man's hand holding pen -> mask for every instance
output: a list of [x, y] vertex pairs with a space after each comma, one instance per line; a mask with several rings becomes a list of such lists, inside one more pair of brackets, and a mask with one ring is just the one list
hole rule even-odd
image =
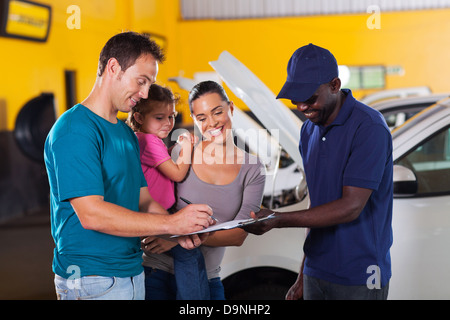
[[[181, 200], [187, 204], [189, 205], [193, 203], [192, 202], [182, 197], [180, 197], [180, 201]], [[220, 221], [216, 218], [212, 216], [210, 217], [216, 222]]]

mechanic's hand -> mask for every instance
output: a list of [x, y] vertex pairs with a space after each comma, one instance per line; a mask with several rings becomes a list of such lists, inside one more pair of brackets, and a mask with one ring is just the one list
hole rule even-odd
[[[261, 235], [271, 230], [274, 226], [274, 221], [277, 219], [268, 219], [260, 222], [256, 222], [249, 225], [243, 227], [243, 229], [247, 232], [257, 235]], [[274, 212], [268, 209], [262, 209], [258, 212], [259, 213], [251, 212], [251, 218], [256, 219], [262, 218], [272, 214]]]
[[301, 275], [299, 275], [296, 281], [291, 287], [288, 291], [285, 298], [287, 300], [298, 300], [302, 299], [303, 295], [303, 276]]

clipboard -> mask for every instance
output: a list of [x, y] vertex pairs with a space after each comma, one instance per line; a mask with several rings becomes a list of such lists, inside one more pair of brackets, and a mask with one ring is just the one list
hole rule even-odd
[[217, 224], [214, 225], [202, 230], [195, 232], [182, 235], [174, 235], [170, 237], [172, 238], [176, 238], [176, 237], [189, 235], [198, 234], [217, 231], [224, 230], [228, 230], [236, 228], [243, 227], [248, 225], [266, 220], [275, 218], [275, 213], [273, 213], [265, 217], [257, 219], [249, 219], [233, 220]]

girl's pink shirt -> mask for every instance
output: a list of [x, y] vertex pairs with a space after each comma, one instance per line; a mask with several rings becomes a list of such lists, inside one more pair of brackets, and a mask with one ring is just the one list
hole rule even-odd
[[140, 152], [140, 157], [142, 169], [147, 182], [151, 197], [166, 209], [169, 209], [175, 203], [174, 186], [174, 182], [160, 172], [157, 167], [164, 162], [171, 159], [166, 146], [162, 140], [155, 135], [138, 132], [136, 134], [139, 142]]

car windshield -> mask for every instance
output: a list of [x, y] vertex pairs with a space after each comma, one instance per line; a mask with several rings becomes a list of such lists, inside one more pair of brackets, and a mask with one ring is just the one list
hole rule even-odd
[[450, 190], [450, 126], [448, 126], [423, 141], [406, 154], [396, 161], [395, 164], [398, 164], [411, 170], [416, 178], [417, 186], [417, 190], [414, 196], [424, 196], [449, 194]]
[[383, 115], [391, 131], [400, 126], [405, 122], [421, 111], [425, 109], [435, 103], [436, 101], [432, 102], [429, 102], [412, 104], [397, 106], [392, 107], [381, 110], [379, 110]]
[[[392, 135], [393, 139], [394, 139], [398, 136], [402, 135], [404, 131], [405, 132], [410, 128], [430, 117], [437, 113], [441, 112], [444, 109], [448, 108], [447, 106], [439, 104], [435, 104], [435, 105], [429, 107], [418, 113], [407, 121], [401, 126], [397, 128], [392, 131]], [[450, 102], [450, 99], [446, 101]]]

